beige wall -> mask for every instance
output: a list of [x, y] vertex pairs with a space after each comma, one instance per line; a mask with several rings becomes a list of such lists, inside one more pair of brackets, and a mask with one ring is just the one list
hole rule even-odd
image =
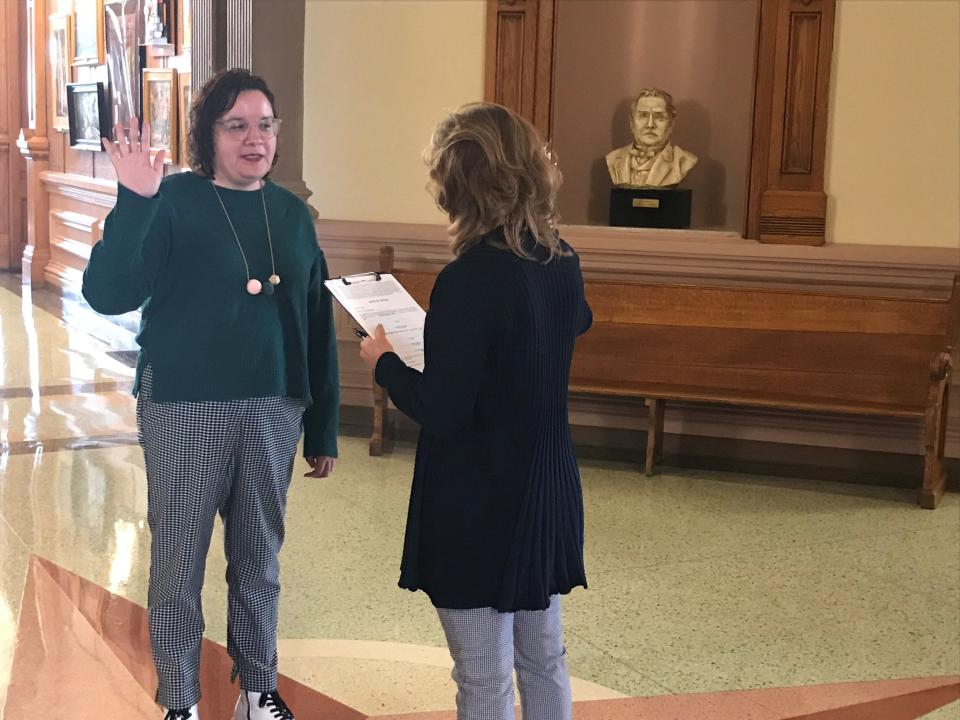
[[832, 82], [825, 186], [828, 194], [828, 238], [835, 243], [960, 247], [960, 31], [960, 2], [956, 0], [841, 0], [838, 4]]
[[449, 111], [464, 103], [482, 99], [485, 5], [484, 0], [308, 0], [306, 10], [304, 90], [304, 179], [314, 194], [310, 201], [323, 218], [402, 222], [439, 223], [445, 220], [424, 189], [427, 180], [421, 154], [436, 123]]

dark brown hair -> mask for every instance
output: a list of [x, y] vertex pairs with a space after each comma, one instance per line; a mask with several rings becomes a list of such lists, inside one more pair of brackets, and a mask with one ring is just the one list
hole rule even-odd
[[[274, 96], [263, 79], [245, 69], [229, 69], [218, 73], [210, 77], [193, 100], [190, 112], [190, 128], [188, 138], [187, 151], [190, 167], [196, 174], [209, 179], [214, 178], [214, 124], [233, 107], [241, 93], [247, 91], [258, 91], [264, 94], [270, 103], [274, 117], [278, 115]], [[278, 151], [273, 157], [273, 167], [277, 163], [279, 156]]]

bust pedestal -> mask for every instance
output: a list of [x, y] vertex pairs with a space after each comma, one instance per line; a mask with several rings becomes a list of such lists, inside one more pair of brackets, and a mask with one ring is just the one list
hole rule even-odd
[[637, 227], [683, 229], [691, 227], [692, 189], [660, 188], [612, 187], [610, 198], [609, 225], [620, 227]]

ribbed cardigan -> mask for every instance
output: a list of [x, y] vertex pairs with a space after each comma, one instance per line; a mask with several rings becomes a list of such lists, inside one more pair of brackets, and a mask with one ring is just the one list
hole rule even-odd
[[436, 607], [453, 608], [493, 607], [502, 612], [546, 609], [550, 596], [586, 584], [583, 557], [583, 507], [579, 473], [568, 422], [567, 385], [575, 340], [592, 322], [575, 253], [546, 263], [525, 259], [483, 241], [447, 266], [440, 274], [432, 291], [425, 329], [425, 367], [422, 373], [406, 366], [395, 353], [384, 354], [377, 364], [376, 379], [400, 410], [421, 424], [412, 485], [399, 585], [405, 589], [426, 591]]

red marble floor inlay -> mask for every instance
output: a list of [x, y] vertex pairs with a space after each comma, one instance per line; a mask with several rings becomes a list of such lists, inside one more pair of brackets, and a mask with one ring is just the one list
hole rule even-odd
[[[3, 720], [29, 720], [62, 717], [72, 720], [143, 719], [156, 720], [163, 714], [153, 702], [156, 682], [151, 656], [145, 609], [44, 559], [33, 556], [29, 567]], [[223, 646], [204, 639], [201, 656], [202, 718], [231, 718], [239, 689], [229, 683], [232, 661]], [[278, 690], [301, 717], [335, 720], [364, 720], [366, 715], [282, 675]]]
[[[105, 718], [158, 720], [161, 714], [152, 699], [156, 681], [150, 653], [145, 609], [44, 559], [33, 556], [28, 569], [9, 686], [2, 720], [24, 720], [66, 718], [73, 720], [101, 720]], [[593, 701], [575, 703], [574, 720], [912, 720], [960, 699], [960, 676], [923, 678]], [[232, 663], [224, 647], [204, 639], [202, 653], [203, 718], [230, 718], [238, 690], [228, 682]], [[301, 718], [332, 720], [367, 720], [367, 715], [282, 675], [279, 689]], [[455, 711], [376, 716], [376, 720], [455, 720]]]

